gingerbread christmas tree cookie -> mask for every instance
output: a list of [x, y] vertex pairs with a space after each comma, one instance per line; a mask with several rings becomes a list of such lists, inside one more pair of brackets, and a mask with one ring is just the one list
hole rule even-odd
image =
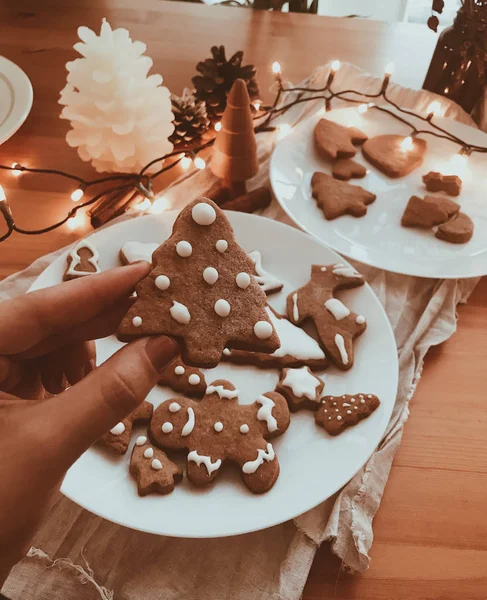
[[146, 436], [139, 436], [136, 440], [131, 457], [129, 470], [136, 481], [139, 495], [144, 496], [153, 493], [166, 495], [172, 492], [176, 482], [181, 481], [183, 474], [182, 469], [177, 465], [171, 461], [163, 451], [152, 445]]
[[280, 345], [279, 338], [265, 309], [267, 297], [253, 277], [254, 264], [237, 243], [231, 226], [222, 210], [212, 201], [202, 198], [187, 205], [176, 219], [171, 237], [153, 253], [153, 268], [150, 274], [136, 286], [137, 299], [122, 321], [117, 335], [124, 342], [139, 336], [161, 334], [172, 336], [181, 342], [183, 359], [187, 364], [210, 368], [218, 365], [225, 347], [273, 353]]
[[206, 485], [215, 479], [224, 462], [232, 462], [239, 466], [243, 481], [251, 492], [260, 493], [268, 491], [274, 484], [279, 474], [279, 463], [272, 444], [266, 440], [284, 433], [289, 425], [290, 417], [288, 407], [284, 398], [276, 392], [269, 392], [259, 396], [252, 405], [241, 405], [238, 401], [238, 390], [227, 380], [217, 380], [208, 386], [205, 397], [198, 402], [185, 398], [168, 399], [156, 409], [150, 428], [150, 438], [159, 448], [188, 449], [187, 477], [193, 484]]
[[416, 196], [412, 196], [409, 200], [402, 217], [401, 222], [402, 226], [406, 227], [427, 228], [444, 223], [459, 212], [460, 206], [455, 202], [447, 198], [432, 196], [427, 196], [423, 198]]
[[65, 273], [64, 278], [65, 281], [74, 279], [90, 275], [101, 273], [101, 270], [98, 263], [99, 259], [99, 254], [94, 245], [87, 240], [81, 240], [69, 253], [67, 257], [68, 268]]
[[339, 158], [349, 158], [354, 157], [357, 151], [355, 146], [362, 144], [367, 140], [367, 135], [355, 128], [343, 126], [328, 119], [322, 118], [315, 127], [314, 132], [315, 147], [320, 156], [329, 161]]
[[329, 175], [319, 172], [315, 172], [312, 177], [311, 182], [311, 187], [312, 195], [327, 220], [332, 220], [346, 214], [356, 217], [360, 217], [365, 215], [367, 211], [367, 206], [376, 200], [376, 196], [363, 188], [344, 181], [340, 181]]
[[366, 418], [375, 411], [380, 404], [378, 397], [372, 394], [356, 394], [354, 395], [326, 396], [322, 399], [322, 403], [315, 414], [315, 420], [317, 424], [325, 429], [329, 434], [334, 436], [339, 434], [348, 427], [355, 425], [361, 420]]

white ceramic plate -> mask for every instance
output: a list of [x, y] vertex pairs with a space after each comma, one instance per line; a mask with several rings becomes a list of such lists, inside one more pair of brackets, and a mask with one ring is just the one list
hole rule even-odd
[[27, 117], [31, 109], [33, 100], [33, 91], [31, 83], [24, 71], [14, 63], [4, 57], [0, 56], [0, 144], [4, 142], [12, 136], [20, 127]]
[[[316, 426], [311, 412], [303, 411], [293, 416], [289, 431], [273, 441], [281, 467], [280, 477], [270, 492], [260, 496], [251, 494], [241, 482], [236, 468], [224, 469], [215, 484], [202, 489], [191, 486], [186, 479], [168, 496], [138, 497], [134, 480], [127, 474], [131, 447], [124, 457], [113, 456], [106, 450], [93, 448], [86, 452], [68, 472], [61, 489], [68, 497], [92, 512], [125, 526], [158, 534], [186, 537], [216, 537], [234, 535], [269, 527], [292, 518], [312, 508], [333, 494], [353, 476], [375, 449], [390, 418], [397, 390], [398, 367], [396, 346], [387, 316], [372, 290], [367, 286], [341, 294], [348, 306], [367, 317], [368, 329], [357, 342], [355, 365], [351, 371], [345, 373], [330, 367], [326, 374], [326, 393], [334, 394], [367, 392], [377, 394], [382, 403], [372, 416], [334, 439]], [[228, 213], [238, 241], [246, 251], [261, 250], [265, 268], [285, 282], [282, 293], [270, 297], [273, 306], [283, 312], [287, 293], [309, 281], [310, 264], [329, 264], [343, 260], [327, 247], [296, 229], [261, 217], [237, 213]], [[90, 238], [100, 253], [102, 270], [119, 265], [118, 256], [121, 245], [127, 241], [161, 242], [169, 236], [176, 213], [147, 216], [124, 222], [96, 233]], [[218, 378], [228, 378], [240, 391], [240, 402], [251, 403], [260, 394], [274, 389], [278, 379], [278, 371], [223, 364], [206, 372], [207, 384]], [[51, 286], [61, 281], [66, 265], [65, 257], [61, 257], [46, 269], [34, 284], [33, 289]], [[113, 336], [97, 342], [99, 364], [122, 345]], [[157, 386], [148, 397], [154, 405], [177, 394]]]
[[[326, 243], [341, 254], [364, 263], [390, 271], [416, 276], [442, 278], [466, 278], [487, 274], [487, 154], [471, 154], [464, 169], [458, 163], [458, 145], [426, 135], [428, 149], [423, 165], [405, 178], [390, 179], [368, 164], [359, 151], [355, 159], [367, 166], [369, 172], [364, 179], [350, 181], [376, 194], [377, 200], [368, 207], [367, 215], [361, 218], [345, 216], [327, 222], [311, 195], [310, 180], [315, 170], [331, 174], [330, 166], [316, 154], [313, 142], [313, 129], [317, 121], [324, 116], [321, 111], [303, 122], [278, 144], [272, 156], [270, 174], [273, 190], [282, 207], [297, 225]], [[422, 175], [432, 170], [454, 173], [463, 178], [463, 191], [457, 199], [463, 209], [473, 220], [475, 227], [473, 237], [467, 244], [457, 245], [438, 240], [431, 232], [401, 227], [399, 222], [410, 195], [425, 195], [426, 191], [422, 183]], [[361, 116], [354, 107], [330, 111], [326, 117], [342, 124], [359, 127], [370, 137], [385, 133], [410, 134], [408, 128], [388, 115], [373, 109]], [[487, 134], [449, 119], [436, 119], [438, 124], [469, 143], [487, 146]]]

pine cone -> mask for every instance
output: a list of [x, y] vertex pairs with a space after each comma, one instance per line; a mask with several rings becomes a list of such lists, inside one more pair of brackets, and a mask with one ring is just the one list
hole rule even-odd
[[175, 129], [174, 133], [170, 136], [169, 140], [176, 146], [187, 146], [198, 142], [203, 134], [209, 129], [210, 121], [208, 118], [205, 101], [197, 100], [193, 91], [185, 88], [181, 97], [172, 94], [171, 98]]
[[214, 46], [210, 49], [213, 57], [197, 64], [196, 69], [201, 75], [194, 76], [192, 81], [196, 89], [196, 98], [205, 101], [209, 118], [213, 121], [218, 121], [221, 117], [226, 106], [227, 95], [236, 79], [242, 79], [246, 82], [248, 91], [251, 101], [259, 97], [259, 89], [255, 79], [256, 69], [253, 65], [242, 66], [243, 51], [238, 51], [227, 62], [224, 46]]

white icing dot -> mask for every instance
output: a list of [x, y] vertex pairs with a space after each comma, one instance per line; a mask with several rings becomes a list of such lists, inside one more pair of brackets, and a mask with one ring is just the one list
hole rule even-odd
[[223, 424], [220, 422], [216, 422], [214, 425], [214, 430], [217, 432], [221, 432], [223, 429]]
[[254, 332], [257, 338], [262, 339], [267, 339], [272, 335], [273, 331], [272, 327], [270, 323], [266, 321], [258, 321], [254, 326]]
[[236, 277], [236, 283], [238, 287], [242, 289], [246, 289], [250, 284], [251, 280], [249, 274], [248, 274], [244, 272], [240, 272]]
[[335, 406], [338, 404], [335, 402], [333, 402], [332, 405]]
[[185, 369], [183, 366], [179, 365], [175, 367], [174, 371], [176, 375], [182, 375], [185, 373]]
[[144, 457], [147, 458], [152, 458], [154, 455], [154, 451], [152, 447], [147, 447], [149, 448], [146, 448], [143, 454]]
[[372, 399], [372, 395], [371, 396], [370, 394], [366, 396], [370, 399]]
[[189, 384], [192, 385], [197, 385], [200, 383], [201, 379], [199, 375], [195, 374], [191, 374], [188, 379]]
[[176, 402], [172, 402], [169, 406], [169, 411], [173, 413], [177, 412], [181, 409], [181, 405], [180, 404]]
[[332, 417], [330, 416], [329, 415], [328, 420], [332, 420]]
[[348, 413], [346, 414], [352, 414], [352, 411], [350, 410], [345, 411]]
[[358, 315], [356, 318], [356, 323], [359, 324], [364, 324], [366, 320], [364, 316], [362, 315]]
[[187, 324], [191, 321], [191, 316], [189, 311], [187, 307], [183, 304], [173, 300], [173, 305], [170, 309], [170, 313], [173, 319], [182, 324]]
[[227, 250], [228, 246], [228, 242], [226, 240], [222, 239], [216, 242], [215, 247], [216, 248], [218, 252], [223, 253]]
[[356, 401], [356, 399], [355, 398], [351, 398], [350, 401], [351, 403], [355, 403]]
[[365, 399], [362, 398], [360, 401], [361, 404], [365, 404]]
[[111, 430], [110, 428], [110, 433], [113, 435], [120, 435], [125, 431], [125, 427], [124, 423], [120, 422], [119, 423], [115, 425]]
[[137, 446], [141, 446], [145, 444], [147, 441], [147, 437], [145, 436], [138, 436], [135, 442], [135, 443]]
[[224, 348], [223, 353], [226, 356], [230, 356], [231, 354], [231, 350], [228, 348]]
[[358, 407], [356, 406], [354, 406], [354, 410], [358, 410]]
[[203, 277], [204, 281], [210, 285], [214, 285], [218, 279], [219, 275], [217, 270], [213, 267], [206, 267], [203, 272]]
[[327, 268], [325, 267], [321, 267], [321, 271], [324, 272], [328, 271], [327, 270]]
[[164, 467], [163, 466], [160, 460], [156, 459], [154, 459], [151, 464], [152, 468], [155, 470], [160, 470]]
[[339, 409], [337, 408], [334, 410], [337, 412], [339, 412]]
[[215, 302], [214, 309], [217, 315], [221, 317], [227, 317], [229, 314], [231, 309], [230, 305], [227, 300], [222, 299], [220, 299]]
[[240, 427], [240, 432], [244, 434], [248, 433], [249, 431], [249, 426], [246, 424], [242, 424]]
[[164, 422], [161, 428], [164, 434], [165, 433], [171, 433], [173, 430], [173, 424], [169, 422]]
[[186, 241], [182, 241], [178, 242], [176, 246], [176, 251], [179, 256], [185, 258], [191, 256], [192, 252], [192, 247], [190, 243]]
[[324, 413], [327, 413], [328, 412], [326, 408], [324, 411]]
[[154, 281], [155, 285], [159, 290], [164, 291], [168, 289], [170, 285], [170, 280], [167, 276], [163, 275], [160, 275], [156, 277]]
[[337, 417], [338, 422], [339, 421], [343, 420], [342, 419], [342, 418], [339, 414]]
[[216, 212], [212, 206], [207, 203], [200, 202], [193, 207], [192, 212], [192, 218], [198, 225], [207, 226], [211, 225], [216, 219]]
[[139, 316], [135, 316], [132, 321], [133, 326], [136, 327], [140, 327], [142, 324], [142, 318]]

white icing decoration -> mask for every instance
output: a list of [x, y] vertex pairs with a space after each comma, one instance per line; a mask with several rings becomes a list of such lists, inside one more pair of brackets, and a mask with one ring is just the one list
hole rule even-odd
[[118, 422], [111, 430], [110, 428], [110, 433], [113, 435], [117, 436], [123, 434], [126, 428], [123, 422]]
[[361, 404], [365, 404], [365, 399], [362, 398], [360, 401]]
[[180, 404], [176, 402], [172, 402], [169, 406], [169, 411], [173, 413], [174, 413], [178, 412], [181, 408], [181, 406]]
[[228, 243], [226, 240], [222, 239], [216, 242], [215, 247], [216, 248], [218, 252], [223, 253], [228, 249]]
[[342, 416], [338, 415], [337, 418], [338, 421], [341, 421], [342, 420]]
[[279, 337], [281, 345], [271, 356], [276, 357], [292, 356], [297, 359], [304, 360], [309, 360], [314, 359], [319, 360], [324, 359], [325, 355], [317, 342], [302, 329], [294, 325], [285, 318], [281, 319], [277, 318], [270, 308], [266, 307], [267, 314]]
[[203, 272], [203, 277], [204, 281], [210, 285], [214, 285], [218, 279], [219, 275], [217, 270], [213, 267], [206, 267]]
[[182, 375], [185, 373], [185, 369], [183, 366], [179, 365], [175, 367], [174, 371], [176, 375]]
[[193, 409], [189, 406], [187, 410], [188, 416], [188, 418], [181, 432], [181, 436], [185, 437], [189, 435], [193, 431], [195, 423], [195, 417]]
[[344, 365], [346, 365], [349, 363], [349, 359], [345, 348], [344, 337], [340, 334], [336, 334], [334, 340], [335, 338], [335, 344], [340, 353], [341, 359]]
[[140, 436], [138, 436], [135, 442], [136, 447], [137, 446], [141, 446], [144, 445], [147, 441], [147, 437], [142, 435]]
[[168, 289], [170, 285], [170, 280], [167, 276], [163, 275], [160, 275], [156, 277], [154, 281], [155, 285], [159, 290], [164, 291]]
[[273, 329], [270, 323], [265, 321], [258, 321], [254, 326], [254, 332], [257, 338], [262, 339], [267, 339], [273, 334]]
[[171, 433], [173, 430], [173, 424], [169, 422], [164, 422], [161, 428], [163, 433]]
[[150, 263], [152, 262], [152, 254], [158, 247], [158, 243], [143, 243], [134, 241], [130, 241], [125, 243], [122, 247], [121, 252], [124, 256], [126, 261], [129, 263], [133, 263], [142, 260], [144, 260]]
[[154, 459], [151, 464], [151, 467], [155, 470], [160, 470], [164, 467], [159, 459]]
[[223, 318], [228, 316], [230, 313], [231, 309], [230, 305], [227, 300], [224, 299], [220, 299], [215, 302], [214, 309], [217, 315]]
[[199, 225], [204, 226], [208, 226], [214, 223], [216, 219], [216, 212], [212, 206], [207, 203], [201, 202], [192, 207], [192, 217], [195, 222]]
[[341, 320], [345, 318], [350, 315], [350, 310], [339, 300], [335, 298], [329, 298], [324, 304], [326, 308], [333, 316], [337, 321]]
[[346, 266], [340, 263], [334, 265], [332, 270], [333, 274], [345, 277], [354, 278], [360, 278], [361, 276], [354, 268], [350, 266]]
[[299, 320], [299, 311], [297, 302], [298, 300], [298, 292], [294, 293], [292, 297], [293, 305], [293, 320], [296, 322], [300, 321]]
[[154, 455], [154, 449], [151, 447], [147, 447], [142, 455], [146, 458], [152, 458]]
[[350, 410], [345, 411], [348, 413], [346, 414], [350, 414], [348, 415], [352, 414], [352, 411]]
[[249, 426], [246, 424], [242, 424], [239, 429], [241, 433], [245, 434], [249, 432]]
[[176, 247], [176, 251], [179, 256], [185, 258], [191, 256], [192, 252], [192, 247], [190, 243], [186, 241], [182, 240], [177, 243]]
[[181, 324], [187, 324], [191, 321], [191, 316], [189, 311], [187, 307], [183, 304], [173, 300], [173, 305], [170, 309], [170, 313], [172, 317], [176, 321]]
[[216, 422], [214, 425], [214, 430], [217, 432], [221, 432], [223, 429], [223, 424], [220, 422]]
[[209, 385], [206, 390], [206, 394], [209, 395], [213, 393], [217, 393], [221, 399], [233, 399], [237, 397], [240, 391], [236, 389], [232, 390], [226, 388], [222, 385], [217, 386]]
[[277, 420], [275, 418], [272, 414], [272, 410], [275, 406], [275, 402], [266, 396], [262, 395], [257, 398], [256, 403], [262, 404], [257, 413], [257, 419], [266, 422], [267, 426], [269, 432], [275, 432], [278, 428]]
[[371, 396], [370, 394], [366, 396], [370, 399], [372, 399], [372, 395]]
[[236, 283], [239, 288], [244, 289], [245, 289], [250, 285], [251, 281], [249, 274], [248, 274], [244, 272], [241, 272], [237, 274], [236, 279]]
[[134, 327], [140, 327], [142, 324], [142, 319], [140, 316], [136, 316], [132, 319], [132, 323]]
[[189, 384], [192, 385], [197, 385], [200, 383], [201, 379], [199, 375], [195, 374], [191, 374], [188, 379]]
[[345, 407], [349, 407], [352, 405], [346, 402], [343, 402], [342, 406]]
[[259, 251], [256, 250], [248, 254], [249, 258], [253, 261], [256, 275], [253, 276], [264, 292], [268, 292], [280, 290], [283, 286], [283, 283], [265, 270], [262, 266], [262, 258]]
[[231, 350], [228, 348], [224, 348], [223, 353], [226, 356], [230, 356], [231, 354]]
[[258, 449], [257, 459], [244, 463], [242, 470], [245, 474], [252, 474], [256, 472], [259, 467], [263, 464], [264, 460], [268, 462], [272, 461], [275, 457], [275, 453], [273, 448], [271, 444], [267, 443], [266, 450]]
[[320, 384], [320, 380], [309, 371], [307, 367], [301, 367], [303, 368], [290, 369], [288, 370], [284, 379], [282, 385], [291, 389], [294, 395], [298, 398], [305, 397], [312, 401], [318, 402], [317, 394], [317, 390]]
[[327, 268], [323, 266], [322, 268], [321, 266], [321, 271], [324, 272], [328, 271], [327, 270]]
[[187, 458], [188, 462], [190, 461], [194, 462], [199, 466], [202, 464], [204, 464], [206, 468], [209, 476], [215, 471], [219, 469], [222, 463], [221, 459], [217, 459], [214, 463], [209, 456], [199, 455], [197, 451], [193, 450], [193, 451], [189, 452]]
[[359, 324], [364, 324], [366, 321], [365, 317], [362, 315], [358, 315], [356, 318], [356, 323]]
[[[73, 249], [69, 254], [70, 262], [69, 267], [66, 272], [66, 276], [79, 277], [101, 273], [101, 270], [98, 264], [99, 254], [95, 247], [91, 243], [86, 240], [81, 240]], [[84, 248], [89, 249], [92, 255], [87, 261], [95, 268], [95, 272], [74, 270], [81, 263], [81, 259], [77, 252]]]

